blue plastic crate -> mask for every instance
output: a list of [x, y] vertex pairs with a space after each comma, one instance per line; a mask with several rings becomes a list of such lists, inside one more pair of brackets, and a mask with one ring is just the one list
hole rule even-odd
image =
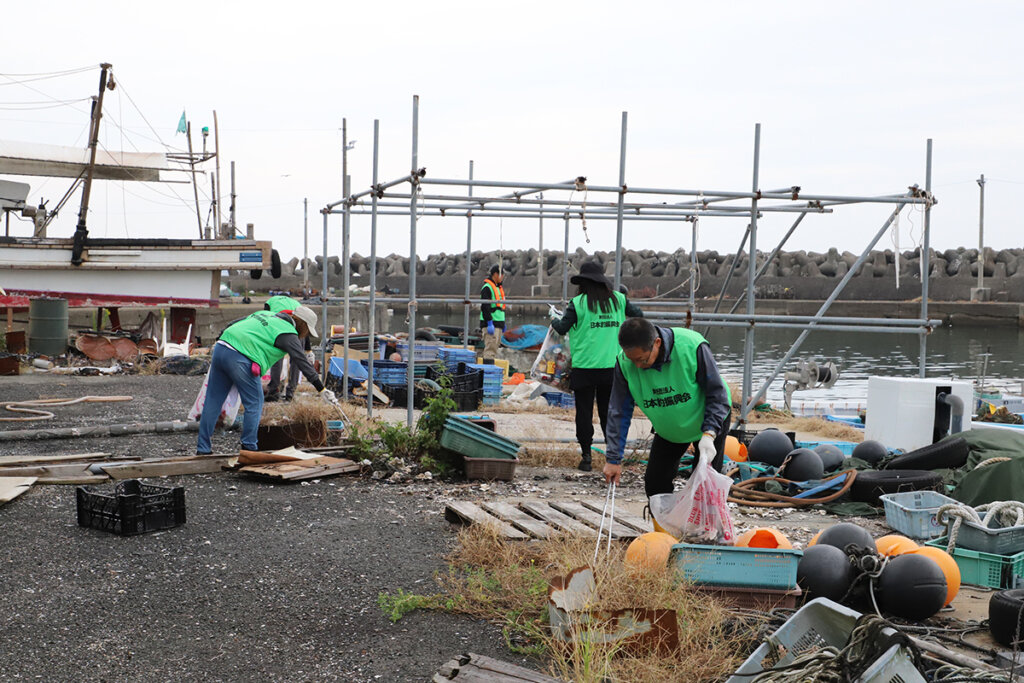
[[936, 492], [923, 490], [884, 494], [879, 497], [883, 504], [887, 525], [894, 530], [913, 539], [924, 540], [936, 538], [946, 535], [946, 525], [938, 522], [936, 515], [941, 506], [959, 503], [954, 499]]
[[681, 543], [672, 546], [669, 561], [688, 581], [698, 584], [721, 586], [736, 586], [788, 590], [796, 586], [797, 565], [803, 554], [800, 550], [771, 549], [725, 546], [685, 544]]
[[575, 407], [575, 401], [574, 394], [563, 392], [549, 392], [544, 394], [544, 396], [549, 406], [555, 407], [570, 408]]

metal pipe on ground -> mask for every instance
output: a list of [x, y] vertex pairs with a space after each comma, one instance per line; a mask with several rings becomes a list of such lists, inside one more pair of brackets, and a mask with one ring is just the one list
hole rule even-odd
[[86, 437], [101, 437], [124, 436], [141, 434], [164, 433], [198, 432], [199, 422], [167, 421], [162, 422], [103, 425], [91, 427], [79, 427], [40, 429], [10, 430], [0, 431], [0, 442], [26, 440], [41, 440]]

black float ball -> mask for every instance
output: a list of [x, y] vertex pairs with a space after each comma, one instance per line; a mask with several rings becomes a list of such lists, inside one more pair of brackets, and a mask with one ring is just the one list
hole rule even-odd
[[852, 523], [842, 522], [831, 526], [825, 529], [818, 538], [817, 545], [828, 545], [833, 546], [845, 552], [846, 548], [850, 545], [876, 553], [875, 543], [870, 533], [865, 529]]
[[914, 554], [905, 554], [891, 558], [878, 579], [877, 592], [881, 608], [887, 613], [906, 619], [918, 621], [926, 619], [935, 614], [944, 606], [947, 593], [947, 585], [944, 573], [936, 562], [928, 557]]
[[748, 460], [760, 462], [777, 467], [781, 465], [786, 456], [793, 448], [793, 444], [784, 433], [776, 429], [766, 429], [756, 434], [748, 447]]
[[878, 463], [880, 460], [888, 455], [888, 450], [881, 442], [873, 440], [866, 440], [857, 445], [853, 450], [852, 457], [863, 460], [873, 465]]
[[854, 570], [844, 552], [834, 546], [818, 544], [805, 549], [797, 568], [797, 582], [801, 589], [808, 593], [808, 599], [823, 597], [839, 602], [846, 594], [854, 578]]
[[845, 459], [845, 455], [842, 450], [832, 444], [823, 443], [818, 445], [813, 449], [819, 456], [822, 461], [825, 472], [830, 472], [839, 468]]
[[798, 448], [793, 450], [788, 454], [783, 466], [779, 473], [780, 477], [794, 481], [804, 481], [821, 479], [824, 473], [823, 463], [819, 455], [811, 449], [803, 448]]

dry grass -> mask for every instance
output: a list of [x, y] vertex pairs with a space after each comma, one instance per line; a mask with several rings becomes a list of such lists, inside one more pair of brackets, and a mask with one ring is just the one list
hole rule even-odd
[[830, 439], [848, 441], [858, 443], [864, 440], [864, 431], [846, 425], [815, 417], [796, 417], [776, 411], [763, 413], [759, 411], [754, 411], [748, 414], [748, 423], [770, 423], [784, 431], [790, 431], [807, 432]]
[[260, 424], [270, 426], [279, 426], [298, 423], [307, 424], [321, 422], [326, 428], [326, 421], [340, 418], [337, 408], [331, 406], [316, 398], [309, 398], [302, 396], [296, 396], [292, 402], [285, 402], [265, 403], [262, 414]]
[[[529, 643], [520, 649], [544, 655], [550, 675], [585, 683], [602, 681], [705, 681], [722, 679], [738, 667], [749, 643], [740, 643], [727, 627], [732, 616], [719, 602], [689, 588], [668, 568], [637, 571], [624, 564], [625, 547], [618, 543], [606, 557], [603, 553], [593, 564], [594, 540], [565, 536], [529, 544], [504, 540], [492, 527], [474, 525], [459, 533], [457, 549], [449, 556], [449, 571], [438, 578], [445, 595], [417, 606], [439, 607], [503, 623], [510, 643]], [[545, 624], [548, 579], [585, 565], [594, 566], [598, 599], [591, 609], [612, 610], [633, 607], [674, 609], [678, 618], [680, 645], [674, 656], [624, 654], [614, 647], [598, 646], [583, 636], [567, 645], [553, 639]]]

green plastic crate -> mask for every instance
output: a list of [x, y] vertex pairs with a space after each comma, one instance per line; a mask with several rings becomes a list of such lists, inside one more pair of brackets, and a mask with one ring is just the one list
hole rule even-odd
[[493, 459], [500, 458], [515, 460], [520, 449], [519, 443], [497, 434], [485, 428], [478, 426], [467, 420], [455, 417], [447, 417], [440, 439], [441, 446], [469, 458]]
[[[972, 550], [955, 546], [952, 555], [961, 572], [961, 583], [998, 589], [1015, 588], [1024, 578], [1024, 551], [1011, 555], [1001, 555]], [[948, 543], [948, 536], [926, 542], [926, 545], [938, 548], [945, 551]]]

